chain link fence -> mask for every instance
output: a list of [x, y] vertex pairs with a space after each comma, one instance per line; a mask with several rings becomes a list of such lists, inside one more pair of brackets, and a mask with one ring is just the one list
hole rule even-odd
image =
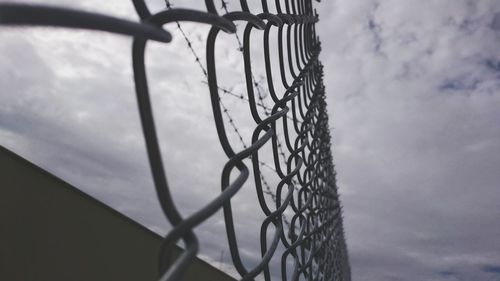
[[[165, 217], [173, 227], [166, 235], [159, 256], [159, 280], [179, 280], [198, 252], [200, 246], [194, 228], [218, 211], [223, 210], [229, 250], [232, 262], [242, 280], [253, 280], [260, 275], [266, 280], [276, 280], [277, 274], [283, 280], [337, 280], [350, 281], [350, 270], [342, 220], [342, 212], [337, 191], [336, 178], [331, 150], [331, 142], [323, 81], [323, 67], [318, 57], [322, 47], [315, 29], [318, 16], [310, 0], [274, 1], [272, 13], [265, 0], [260, 3], [260, 11], [251, 11], [245, 0], [239, 1], [240, 10], [229, 12], [225, 1], [220, 2], [224, 14], [220, 14], [213, 0], [205, 0], [206, 11], [173, 8], [171, 1], [166, 1], [166, 8], [152, 15], [144, 0], [132, 0], [141, 21], [135, 22], [99, 14], [41, 5], [0, 3], [0, 25], [15, 25], [55, 26], [98, 30], [133, 36], [132, 56], [137, 102], [151, 170], [158, 198]], [[175, 21], [204, 75], [209, 89], [215, 128], [227, 161], [220, 174], [221, 190], [217, 197], [190, 216], [184, 217], [177, 208], [170, 192], [160, 151], [149, 92], [144, 58], [147, 41], [170, 42], [173, 36], [162, 26]], [[258, 200], [254, 208], [267, 216], [260, 224], [260, 262], [251, 268], [246, 266], [241, 256], [236, 233], [231, 200], [247, 181], [253, 181]], [[218, 85], [215, 50], [217, 38], [221, 32], [235, 34], [244, 63], [246, 91], [243, 96]], [[254, 123], [251, 142], [246, 143], [221, 97], [220, 93], [234, 96], [247, 103]], [[206, 42], [206, 69], [180, 24], [187, 21], [211, 26]], [[251, 34], [262, 35], [265, 72], [264, 82], [258, 81], [252, 71], [251, 52]], [[261, 161], [261, 148], [267, 144], [272, 146], [272, 164]], [[279, 183], [275, 186], [265, 179], [261, 169], [269, 169], [279, 177]], [[228, 138], [228, 131], [237, 134], [244, 149], [234, 148]], [[183, 240], [184, 250], [180, 256], [172, 256], [174, 246]], [[280, 268], [272, 268], [270, 260], [280, 253]], [[238, 36], [235, 21], [244, 26], [243, 37]], [[265, 104], [263, 96], [266, 88], [273, 104]], [[271, 32], [278, 38], [278, 45], [269, 44]], [[280, 84], [286, 91], [278, 92], [274, 84]], [[269, 204], [264, 196], [271, 196], [273, 204]], [[271, 56], [272, 47], [278, 56]], [[278, 246], [284, 247], [284, 251], [277, 251]], [[292, 214], [287, 219], [286, 210]], [[278, 137], [279, 129], [284, 133]], [[278, 71], [279, 77], [272, 76]]]

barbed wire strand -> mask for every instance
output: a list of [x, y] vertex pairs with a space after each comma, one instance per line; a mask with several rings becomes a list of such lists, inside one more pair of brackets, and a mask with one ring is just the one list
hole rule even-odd
[[[245, 150], [248, 147], [237, 125], [236, 125], [234, 117], [231, 114], [229, 110], [221, 99], [219, 97], [219, 101], [228, 122], [236, 135], [239, 141], [242, 145]], [[201, 60], [197, 53], [194, 49], [192, 42], [186, 33], [183, 29], [180, 23], [177, 20], [177, 27], [181, 33], [194, 58], [206, 79], [208, 74], [205, 68], [201, 62]], [[259, 175], [266, 190], [266, 194], [270, 195], [274, 203], [276, 200], [276, 196], [273, 192], [269, 184], [264, 175], [261, 173]], [[240, 98], [238, 99], [249, 101], [242, 95], [238, 95], [225, 88], [217, 87], [225, 93]], [[277, 171], [270, 165], [260, 160], [258, 164], [271, 170], [275, 172]], [[167, 9], [171, 9], [173, 5], [171, 1], [165, 0], [166, 5]], [[267, 112], [268, 107], [261, 103], [260, 106], [264, 108], [266, 114], [269, 115]], [[286, 217], [284, 217], [285, 224], [290, 225], [290, 223]], [[206, 80], [202, 82], [207, 83]], [[241, 45], [241, 41], [239, 44]]]
[[[265, 88], [261, 84], [255, 77], [252, 72], [252, 81], [255, 88], [257, 92], [259, 101], [257, 104], [265, 109], [265, 115], [269, 117], [271, 110], [268, 111], [269, 107], [265, 104], [264, 97], [261, 90]], [[284, 163], [287, 163], [286, 155], [282, 147], [278, 134], [276, 138], [278, 143], [277, 144], [280, 156], [281, 156]], [[239, 47], [238, 50], [243, 53], [243, 45], [237, 31], [234, 34]], [[228, 6], [227, 2], [225, 0], [221, 0], [221, 7], [225, 12], [226, 14], [229, 13]], [[293, 178], [292, 180], [295, 186], [298, 184]], [[287, 116], [290, 120], [295, 121], [292, 117]], [[268, 96], [268, 94], [265, 95]]]

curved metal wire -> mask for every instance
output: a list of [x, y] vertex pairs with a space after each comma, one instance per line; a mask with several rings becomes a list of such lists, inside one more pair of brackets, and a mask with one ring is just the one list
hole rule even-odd
[[99, 14], [75, 10], [44, 5], [31, 5], [11, 3], [0, 3], [0, 25], [23, 25], [46, 26], [54, 26], [70, 28], [80, 28], [84, 29], [106, 31], [119, 34], [135, 36], [141, 38], [163, 42], [171, 42], [171, 35], [167, 31], [148, 24], [137, 23], [108, 16]]
[[[0, 25], [43, 25], [100, 30], [134, 37], [132, 52], [135, 87], [141, 122], [149, 160], [157, 195], [165, 217], [173, 227], [166, 236], [160, 250], [159, 261], [159, 280], [180, 280], [198, 252], [199, 242], [193, 229], [219, 210], [223, 209], [229, 249], [233, 264], [243, 280], [253, 280], [260, 274], [268, 281], [280, 275], [282, 280], [337, 280], [350, 281], [350, 270], [343, 226], [342, 211], [337, 190], [336, 178], [331, 151], [331, 140], [326, 109], [323, 67], [318, 58], [322, 47], [314, 29], [318, 18], [310, 0], [275, 1], [273, 14], [267, 1], [262, 0], [260, 13], [251, 13], [246, 0], [240, 0], [241, 11], [228, 12], [226, 2], [222, 1], [225, 15], [219, 15], [213, 0], [205, 0], [206, 12], [171, 8], [169, 0], [165, 10], [152, 14], [143, 0], [131, 0], [141, 21], [133, 22], [98, 14], [47, 6], [19, 4], [0, 4]], [[204, 69], [197, 54], [192, 50], [207, 79], [215, 125], [221, 145], [228, 159], [221, 173], [221, 192], [210, 202], [188, 217], [182, 217], [171, 196], [160, 151], [149, 94], [144, 56], [147, 40], [153, 40], [168, 43], [172, 36], [162, 28], [166, 23], [186, 21], [211, 25], [206, 44], [207, 68]], [[234, 221], [231, 199], [249, 179], [252, 171], [258, 200], [254, 206], [267, 217], [260, 224], [260, 261], [250, 268], [241, 256]], [[236, 33], [235, 21], [246, 21], [242, 42], [237, 38], [244, 63], [246, 95], [237, 95], [217, 85], [215, 52], [217, 35], [221, 32]], [[227, 107], [223, 104], [219, 91], [235, 95], [248, 104], [251, 115], [255, 123], [250, 144], [239, 151], [231, 146], [223, 116], [229, 116]], [[250, 43], [252, 30], [261, 34], [263, 40], [265, 81], [272, 101], [272, 106], [264, 105], [261, 93], [256, 100], [253, 86], [259, 87], [253, 74]], [[268, 167], [280, 179], [273, 191], [263, 176], [260, 167]], [[259, 154], [266, 142], [272, 146], [273, 164], [261, 162]], [[184, 251], [177, 257], [172, 256], [173, 247], [181, 240], [185, 243]], [[278, 253], [279, 243], [284, 248], [279, 259], [280, 268], [272, 268], [271, 261]], [[265, 193], [273, 196], [273, 205], [266, 202]], [[242, 141], [242, 137], [230, 118], [231, 125]], [[275, 44], [270, 42], [273, 31], [277, 35]], [[243, 159], [251, 159], [251, 167], [246, 166]], [[271, 48], [276, 48], [277, 57], [271, 56]], [[264, 116], [259, 113], [258, 107], [265, 107]], [[279, 83], [285, 90], [280, 93], [276, 87]], [[188, 36], [181, 29], [183, 35], [188, 43]], [[272, 75], [279, 71], [279, 80]], [[283, 131], [281, 141], [277, 131]], [[237, 177], [230, 177], [237, 170]]]

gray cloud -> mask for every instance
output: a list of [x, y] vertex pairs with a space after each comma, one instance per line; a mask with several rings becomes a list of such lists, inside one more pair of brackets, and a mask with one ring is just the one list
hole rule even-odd
[[491, 24], [492, 29], [496, 30], [500, 30], [500, 12], [497, 12], [494, 17]]
[[[407, 1], [403, 4], [395, 1], [383, 2], [374, 10], [374, 2], [354, 3], [346, 1], [335, 1], [322, 11], [332, 16], [321, 25], [325, 49], [331, 51], [322, 53], [327, 69], [327, 86], [330, 93], [330, 110], [333, 114], [334, 136], [334, 150], [345, 211], [345, 220], [354, 280], [414, 280], [415, 276], [425, 280], [492, 280], [496, 275], [483, 269], [485, 265], [500, 265], [500, 259], [497, 238], [500, 233], [499, 177], [496, 171], [500, 165], [498, 140], [500, 136], [499, 77], [495, 69], [498, 52], [499, 37], [489, 27], [494, 14], [494, 3], [490, 1], [447, 1], [435, 2]], [[373, 52], [373, 31], [365, 26], [370, 18], [376, 23], [382, 57]]]

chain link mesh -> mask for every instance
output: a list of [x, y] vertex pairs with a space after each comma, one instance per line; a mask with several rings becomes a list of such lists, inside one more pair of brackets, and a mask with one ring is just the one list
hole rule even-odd
[[[342, 210], [340, 205], [331, 150], [331, 137], [328, 125], [323, 78], [323, 67], [318, 58], [322, 46], [314, 28], [318, 18], [310, 0], [275, 1], [276, 14], [270, 13], [266, 1], [262, 1], [260, 13], [256, 14], [250, 12], [246, 1], [240, 1], [241, 10], [229, 12], [226, 1], [220, 1], [225, 15], [219, 15], [215, 3], [209, 0], [205, 1], [207, 12], [176, 8], [167, 0], [165, 10], [152, 14], [143, 0], [132, 0], [141, 22], [133, 22], [99, 14], [40, 5], [0, 3], [0, 25], [38, 25], [99, 30], [128, 35], [134, 37], [132, 53], [135, 87], [141, 122], [151, 169], [158, 198], [164, 214], [173, 227], [167, 234], [160, 250], [159, 265], [159, 280], [179, 280], [198, 252], [199, 244], [194, 228], [219, 210], [223, 210], [229, 249], [233, 264], [242, 280], [252, 280], [260, 274], [267, 280], [273, 280], [274, 272], [279, 272], [282, 280], [337, 280], [350, 281], [350, 270], [344, 234]], [[187, 218], [181, 215], [170, 193], [161, 156], [149, 94], [144, 57], [146, 43], [150, 40], [169, 43], [172, 35], [161, 27], [168, 22], [176, 22], [204, 75], [209, 89], [215, 127], [227, 161], [221, 173], [221, 191], [216, 198]], [[260, 235], [261, 260], [252, 268], [245, 266], [240, 253], [232, 211], [231, 199], [248, 180], [254, 182], [258, 199], [254, 206], [267, 217], [261, 222]], [[215, 43], [220, 31], [235, 34], [244, 61], [246, 88], [246, 94], [237, 94], [218, 85], [216, 69]], [[247, 102], [255, 125], [250, 144], [244, 141], [227, 108], [220, 98], [220, 92]], [[182, 20], [211, 26], [206, 43], [206, 70], [181, 25]], [[265, 89], [252, 73], [250, 33], [262, 34], [266, 77]], [[261, 149], [267, 143], [272, 144], [273, 164], [259, 160]], [[227, 129], [237, 132], [244, 149], [235, 149], [228, 140]], [[261, 168], [269, 169], [281, 179], [274, 187], [264, 177]], [[275, 255], [279, 244], [286, 249], [281, 253], [279, 269], [271, 268], [270, 261]], [[178, 256], [172, 257], [173, 249], [182, 239], [185, 250]], [[267, 88], [273, 105], [265, 105], [262, 92]], [[236, 21], [245, 25], [242, 38], [236, 34]], [[277, 34], [278, 46], [271, 45], [269, 39], [272, 32]], [[273, 77], [272, 66], [278, 62], [280, 77]], [[285, 91], [277, 94], [273, 83], [281, 83]], [[278, 127], [282, 128], [284, 145], [277, 136]], [[270, 48], [276, 48], [279, 57], [273, 58], [270, 54]], [[289, 221], [283, 214], [288, 208], [293, 214]], [[268, 204], [263, 195], [271, 195], [274, 205]], [[231, 128], [225, 128], [224, 117], [229, 123]], [[247, 159], [252, 162], [250, 167], [243, 162]]]

